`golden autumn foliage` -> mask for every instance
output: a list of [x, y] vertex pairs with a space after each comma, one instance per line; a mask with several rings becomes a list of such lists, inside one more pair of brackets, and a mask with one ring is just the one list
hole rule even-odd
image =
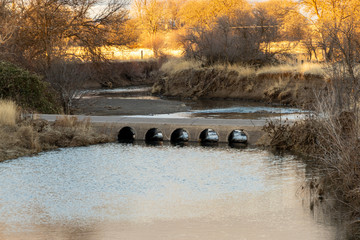
[[[6, 56], [11, 60], [27, 62], [31, 59], [41, 63], [45, 68], [58, 58], [69, 58], [69, 48], [82, 48], [82, 60], [100, 61], [107, 57], [102, 52], [107, 47], [126, 45], [130, 47], [152, 48], [154, 57], [160, 57], [173, 48], [195, 51], [204, 44], [196, 41], [208, 42], [208, 47], [220, 50], [214, 52], [228, 51], [243, 54], [236, 51], [231, 50], [241, 34], [243, 39], [251, 39], [235, 47], [239, 48], [256, 38], [256, 46], [249, 46], [267, 54], [289, 53], [289, 48], [274, 50], [272, 43], [288, 41], [297, 42], [305, 47], [309, 60], [339, 61], [345, 54], [350, 61], [358, 61], [354, 50], [360, 44], [352, 39], [359, 39], [360, 25], [360, 2], [356, 0], [269, 0], [254, 3], [248, 0], [133, 0], [129, 11], [126, 6], [127, 0], [116, 1], [97, 13], [99, 0], [91, 1], [29, 0], [28, 2], [0, 0], [0, 41], [1, 57]], [[225, 38], [218, 41], [211, 41], [219, 34]], [[10, 27], [22, 25], [20, 28]]]

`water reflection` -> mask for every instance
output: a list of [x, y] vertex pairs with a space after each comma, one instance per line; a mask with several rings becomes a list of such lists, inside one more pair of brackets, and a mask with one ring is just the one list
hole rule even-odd
[[323, 223], [314, 221], [310, 211], [303, 208], [301, 198], [296, 197], [299, 187], [306, 178], [306, 164], [288, 155], [280, 156], [258, 149], [235, 149], [227, 147], [206, 148], [191, 146], [184, 148], [167, 146], [147, 147], [143, 145], [119, 144], [106, 144], [84, 148], [66, 149], [1, 163], [0, 170], [0, 239], [201, 239], [338, 239], [336, 227]]

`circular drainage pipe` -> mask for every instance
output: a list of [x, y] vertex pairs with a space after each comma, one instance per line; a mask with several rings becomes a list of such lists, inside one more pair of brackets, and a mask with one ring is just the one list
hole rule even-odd
[[170, 139], [171, 143], [176, 145], [179, 144], [183, 144], [189, 141], [189, 135], [187, 131], [182, 128], [179, 128], [174, 131], [173, 132]]
[[145, 136], [145, 141], [149, 143], [156, 142], [162, 142], [163, 140], [163, 135], [161, 131], [159, 129], [155, 128], [152, 128], [148, 130]]
[[236, 143], [247, 144], [248, 140], [248, 137], [246, 133], [241, 129], [239, 130], [233, 130], [230, 134], [228, 138], [228, 142], [231, 143]]
[[219, 137], [217, 133], [212, 129], [204, 129], [200, 134], [200, 139], [201, 143], [217, 143], [219, 141]]
[[135, 132], [133, 128], [126, 126], [128, 127], [124, 127], [119, 131], [118, 136], [118, 141], [121, 143], [133, 143], [135, 140]]

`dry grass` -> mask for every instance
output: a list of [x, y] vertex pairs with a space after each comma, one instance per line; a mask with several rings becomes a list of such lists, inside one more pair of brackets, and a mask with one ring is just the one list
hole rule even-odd
[[[102, 47], [101, 50], [104, 54], [106, 58], [110, 60], [125, 61], [130, 61], [155, 59], [154, 53], [152, 49], [146, 48], [137, 48], [117, 47]], [[162, 48], [161, 51], [164, 54], [168, 56], [179, 57], [183, 55], [183, 49]], [[80, 56], [86, 55], [82, 47], [72, 47], [67, 50], [67, 54], [71, 55]]]
[[[298, 73], [306, 75], [324, 76], [326, 71], [326, 65], [317, 63], [306, 63], [302, 64], [296, 64], [292, 65], [290, 64], [274, 65], [266, 66], [256, 69], [252, 66], [246, 65], [232, 64], [234, 65], [226, 64], [217, 64], [210, 67], [218, 70], [225, 71], [233, 71], [237, 72], [240, 78], [250, 78], [255, 77], [261, 75], [274, 75], [279, 74], [290, 73], [294, 74]], [[191, 69], [195, 70], [201, 68], [202, 64], [200, 61], [188, 60], [179, 58], [170, 60], [163, 65], [160, 70], [168, 74], [174, 74], [182, 71]]]
[[256, 71], [256, 75], [275, 74], [294, 73], [292, 74], [299, 73], [305, 75], [325, 76], [325, 70], [326, 66], [322, 64], [316, 63], [305, 63], [303, 64], [290, 65], [288, 64], [272, 66], [266, 66], [261, 68]]
[[185, 70], [194, 69], [200, 69], [201, 65], [201, 62], [193, 60], [187, 60], [175, 58], [176, 59], [172, 59], [163, 64], [159, 71], [161, 71], [165, 72], [167, 74], [174, 74]]
[[229, 98], [280, 103], [300, 107], [311, 108], [314, 100], [314, 92], [323, 89], [327, 83], [322, 75], [322, 65], [318, 64], [287, 65], [271, 66], [264, 67], [257, 69], [254, 66], [218, 64], [207, 67], [198, 62], [177, 59], [169, 61], [163, 65], [161, 69], [164, 74], [159, 76], [158, 80], [153, 86], [152, 92], [155, 94], [161, 94], [166, 96], [190, 98]]
[[63, 116], [52, 123], [39, 119], [28, 119], [21, 121], [17, 124], [11, 126], [7, 125], [0, 125], [0, 139], [6, 139], [6, 141], [0, 141], [0, 161], [16, 158], [20, 156], [35, 154], [41, 151], [55, 149], [61, 147], [67, 147], [86, 146], [88, 145], [115, 141], [116, 136], [108, 135], [101, 133], [101, 129], [95, 129], [88, 118], [80, 121], [75, 117]]
[[216, 69], [217, 69], [225, 71], [234, 71], [238, 73], [239, 78], [250, 78], [255, 76], [256, 75], [256, 71], [254, 67], [250, 66], [242, 65], [238, 65], [236, 64], [232, 65], [218, 64], [213, 67]]
[[307, 74], [321, 76], [325, 76], [326, 72], [326, 67], [328, 67], [324, 64], [316, 63], [306, 63], [301, 65], [300, 64], [298, 72], [302, 73], [303, 74]]
[[278, 149], [295, 151], [306, 156], [310, 156], [319, 164], [319, 168], [323, 173], [315, 185], [316, 201], [322, 201], [325, 195], [338, 201], [340, 207], [344, 204], [348, 207], [350, 223], [349, 230], [349, 234], [357, 240], [360, 236], [360, 221], [358, 221], [360, 214], [360, 143], [359, 139], [360, 133], [360, 116], [356, 115], [360, 112], [356, 108], [344, 110], [343, 108], [337, 108], [333, 101], [335, 92], [330, 92], [318, 100], [316, 111], [318, 113], [302, 122], [298, 122], [293, 125], [285, 124], [275, 124], [271, 122], [263, 129], [269, 134], [269, 140], [270, 146]]
[[61, 117], [57, 117], [55, 122], [54, 125], [56, 127], [70, 128], [74, 128], [74, 130], [89, 130], [91, 129], [91, 125], [90, 118], [85, 118], [84, 120], [80, 121], [77, 117], [71, 116], [63, 116]]
[[12, 101], [8, 100], [1, 100], [0, 98], [0, 126], [5, 126], [3, 125], [11, 126], [15, 126], [18, 115], [18, 108], [16, 104]]

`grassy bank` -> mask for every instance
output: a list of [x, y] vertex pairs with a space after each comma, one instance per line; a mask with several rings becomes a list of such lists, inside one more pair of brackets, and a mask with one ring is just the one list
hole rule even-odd
[[4, 139], [0, 143], [0, 161], [16, 158], [22, 156], [35, 154], [43, 151], [50, 150], [62, 147], [68, 147], [85, 146], [93, 144], [110, 142], [115, 140], [114, 138], [103, 133], [98, 129], [94, 128], [88, 120], [80, 121], [73, 117], [65, 117], [57, 119], [54, 123], [50, 123], [44, 120], [36, 119], [21, 119], [20, 115], [20, 111], [17, 105], [11, 101], [0, 100], [0, 139]]
[[[303, 121], [292, 124], [270, 122], [264, 129], [268, 134], [267, 138], [263, 140], [264, 145], [267, 145], [278, 150], [288, 150], [310, 158], [317, 164], [321, 177], [313, 180], [308, 186], [314, 194], [312, 204], [319, 204], [327, 199], [331, 201], [334, 200], [340, 208], [346, 207], [346, 212], [342, 214], [342, 220], [348, 221], [347, 231], [350, 239], [360, 239], [360, 156], [359, 152], [360, 148], [360, 142], [358, 136], [358, 131], [359, 127], [356, 116], [347, 110], [332, 116], [326, 115], [322, 112]], [[335, 207], [330, 210], [335, 213], [338, 209]], [[339, 211], [343, 212], [343, 209]]]
[[288, 65], [270, 66], [259, 68], [249, 66], [233, 65], [222, 65], [220, 64], [208, 67], [203, 66], [201, 62], [178, 60], [171, 60], [161, 66], [161, 73], [157, 81], [153, 87], [153, 93], [172, 97], [193, 98], [232, 98], [285, 104], [302, 107], [309, 107], [314, 101], [314, 91], [318, 91], [326, 88], [327, 84], [325, 73], [322, 66], [318, 64]]

